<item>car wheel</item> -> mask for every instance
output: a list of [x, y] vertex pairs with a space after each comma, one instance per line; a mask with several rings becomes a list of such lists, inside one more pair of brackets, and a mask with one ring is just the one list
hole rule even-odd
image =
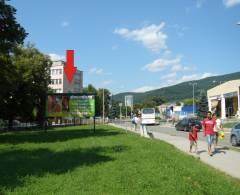
[[237, 146], [238, 144], [237, 145], [237, 140], [236, 136], [232, 136], [231, 138], [231, 142], [232, 146]]

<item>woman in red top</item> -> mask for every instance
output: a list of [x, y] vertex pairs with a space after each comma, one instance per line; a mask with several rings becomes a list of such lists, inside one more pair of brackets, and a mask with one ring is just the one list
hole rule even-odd
[[214, 126], [216, 125], [216, 121], [213, 119], [212, 118], [212, 114], [209, 110], [208, 112], [207, 114], [207, 118], [205, 118], [203, 122], [204, 132], [204, 136], [207, 136], [208, 148], [208, 153], [211, 157], [213, 155], [212, 150], [212, 144], [214, 133]]
[[190, 129], [189, 134], [190, 148], [189, 152], [192, 152], [192, 147], [195, 146], [195, 153], [197, 153], [197, 147], [198, 133], [197, 135], [198, 131], [198, 127], [199, 128], [197, 124], [193, 123], [191, 125], [191, 131]]

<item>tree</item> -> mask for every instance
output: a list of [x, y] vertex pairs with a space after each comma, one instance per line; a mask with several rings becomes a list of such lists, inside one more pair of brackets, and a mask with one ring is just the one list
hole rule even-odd
[[15, 15], [16, 11], [16, 9], [10, 5], [6, 4], [4, 0], [0, 0], [0, 38], [1, 36], [0, 45], [0, 66], [1, 64], [0, 71], [0, 87], [1, 91], [0, 96], [0, 108], [1, 112], [0, 117], [5, 118], [8, 114], [7, 100], [8, 101], [13, 101], [13, 95], [12, 97], [13, 90], [15, 86], [15, 82], [14, 67], [11, 60], [11, 53], [12, 55], [14, 49], [20, 44], [22, 44], [27, 34], [23, 28], [16, 21]]
[[157, 105], [155, 101], [151, 100], [147, 100], [142, 103], [142, 108], [155, 108]]
[[92, 93], [97, 94], [97, 90], [92, 84], [88, 84], [88, 86], [83, 89], [83, 92], [86, 93]]
[[166, 99], [163, 97], [157, 96], [155, 96], [150, 99], [150, 100], [154, 101], [156, 104], [156, 106], [158, 106], [166, 102]]
[[6, 4], [5, 0], [0, 0], [0, 66], [1, 64], [0, 71], [0, 87], [1, 91], [0, 96], [0, 109], [3, 114], [3, 109], [5, 112], [6, 108], [7, 107], [2, 107], [5, 105], [4, 102], [7, 98], [11, 97], [11, 91], [14, 87], [15, 83], [14, 82], [15, 78], [14, 71], [14, 67], [11, 62], [11, 53], [12, 55], [14, 49], [20, 44], [22, 44], [27, 34], [22, 26], [18, 23], [17, 22], [15, 17], [16, 11], [16, 10], [13, 6]]
[[177, 101], [176, 104], [176, 106], [181, 106], [181, 102], [179, 101]]
[[104, 91], [104, 116], [108, 116], [109, 115], [109, 111], [110, 97], [110, 91], [107, 89], [100, 88], [100, 90], [99, 88], [97, 94], [99, 101], [99, 105], [97, 105], [96, 110], [96, 115], [101, 116], [103, 115], [103, 89]]
[[119, 105], [118, 107], [118, 102], [112, 101], [109, 113], [109, 117], [112, 119], [113, 119], [119, 116], [119, 107], [118, 109]]
[[[11, 69], [12, 75], [10, 78], [14, 85], [9, 87], [8, 93], [9, 95], [4, 97], [0, 105], [4, 112], [1, 112], [1, 117], [4, 119], [8, 119], [10, 123], [9, 124], [11, 127], [11, 121], [17, 117], [25, 121], [37, 120], [41, 123], [43, 122], [44, 118], [46, 94], [48, 90], [48, 86], [50, 81], [50, 73], [51, 61], [48, 56], [41, 53], [35, 48], [30, 45], [26, 48], [20, 47], [15, 48], [11, 57], [12, 71]], [[34, 119], [34, 110], [36, 114]]]
[[14, 48], [20, 44], [22, 44], [27, 34], [22, 26], [19, 23], [18, 24], [14, 15], [16, 14], [16, 10], [13, 6], [6, 4], [5, 0], [0, 0], [0, 35], [1, 39], [0, 44], [0, 53], [5, 55], [9, 55], [13, 50]]
[[133, 108], [133, 112], [135, 113], [139, 113], [137, 112], [140, 111], [142, 108], [142, 104], [138, 103], [137, 103], [135, 104], [134, 104]]
[[202, 119], [206, 117], [207, 115], [208, 109], [209, 111], [208, 105], [208, 101], [206, 95], [206, 94], [203, 90], [200, 95], [200, 99], [198, 105], [198, 109], [197, 114], [200, 119]]

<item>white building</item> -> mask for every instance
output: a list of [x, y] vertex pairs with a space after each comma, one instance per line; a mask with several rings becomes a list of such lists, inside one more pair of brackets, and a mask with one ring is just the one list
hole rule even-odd
[[226, 119], [224, 118], [234, 116], [240, 117], [240, 79], [238, 80], [233, 80], [226, 82], [211, 89], [207, 90], [208, 102], [209, 110], [214, 112], [221, 116], [222, 119]]
[[65, 62], [63, 61], [53, 61], [50, 74], [51, 76], [51, 82], [49, 86], [49, 87], [53, 89], [55, 93], [78, 93], [82, 92], [83, 88], [83, 71], [77, 70], [71, 82], [69, 82], [64, 71]]

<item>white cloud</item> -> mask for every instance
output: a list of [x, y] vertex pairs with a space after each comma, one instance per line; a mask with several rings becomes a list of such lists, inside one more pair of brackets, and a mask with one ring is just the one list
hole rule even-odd
[[181, 79], [180, 78], [180, 82], [183, 82], [193, 80], [198, 80], [199, 79], [199, 75], [197, 74], [193, 74], [191, 75], [183, 75]]
[[54, 61], [65, 60], [65, 56], [56, 54], [54, 53], [49, 53], [51, 54], [47, 54], [49, 55], [51, 60]]
[[224, 5], [228, 8], [231, 7], [235, 6], [239, 4], [240, 4], [240, 0], [223, 0]]
[[135, 92], [144, 92], [156, 89], [159, 87], [149, 86], [143, 86], [139, 88], [138, 88], [132, 91]]
[[176, 84], [177, 83], [176, 79], [172, 80], [174, 79], [169, 79], [165, 82], [167, 82], [167, 86]]
[[174, 73], [170, 73], [161, 77], [161, 79], [171, 79], [176, 77], [177, 76], [176, 72], [172, 72]]
[[156, 60], [149, 64], [145, 65], [143, 69], [145, 70], [145, 69], [149, 71], [150, 72], [158, 72], [164, 70], [166, 67], [171, 66], [175, 66], [180, 64], [181, 62], [181, 58], [179, 57], [175, 57], [177, 58], [171, 58], [173, 59], [167, 58], [160, 58]]
[[218, 74], [210, 73], [203, 73], [201, 74], [197, 74], [187, 75], [183, 75], [181, 79], [180, 80], [179, 79], [177, 83], [188, 81], [195, 80], [203, 79], [208, 77], [215, 76]]
[[116, 29], [115, 28], [114, 33], [118, 34], [127, 39], [132, 40], [139, 42], [141, 42], [144, 46], [152, 51], [156, 52], [160, 52], [159, 51], [167, 48], [166, 43], [167, 36], [162, 30], [166, 23], [162, 22], [158, 25], [153, 24], [140, 29], [130, 30], [126, 28], [122, 28]]
[[182, 70], [183, 68], [181, 64], [175, 64], [177, 65], [173, 65], [171, 69], [171, 71], [175, 72], [178, 71]]
[[106, 80], [102, 82], [102, 85], [105, 86], [112, 84], [113, 81], [111, 80]]
[[218, 74], [210, 73], [203, 73], [200, 78], [201, 79], [213, 76], [216, 76]]
[[95, 68], [91, 68], [89, 71], [90, 74], [94, 74], [99, 75], [103, 74], [103, 69], [94, 67]]

